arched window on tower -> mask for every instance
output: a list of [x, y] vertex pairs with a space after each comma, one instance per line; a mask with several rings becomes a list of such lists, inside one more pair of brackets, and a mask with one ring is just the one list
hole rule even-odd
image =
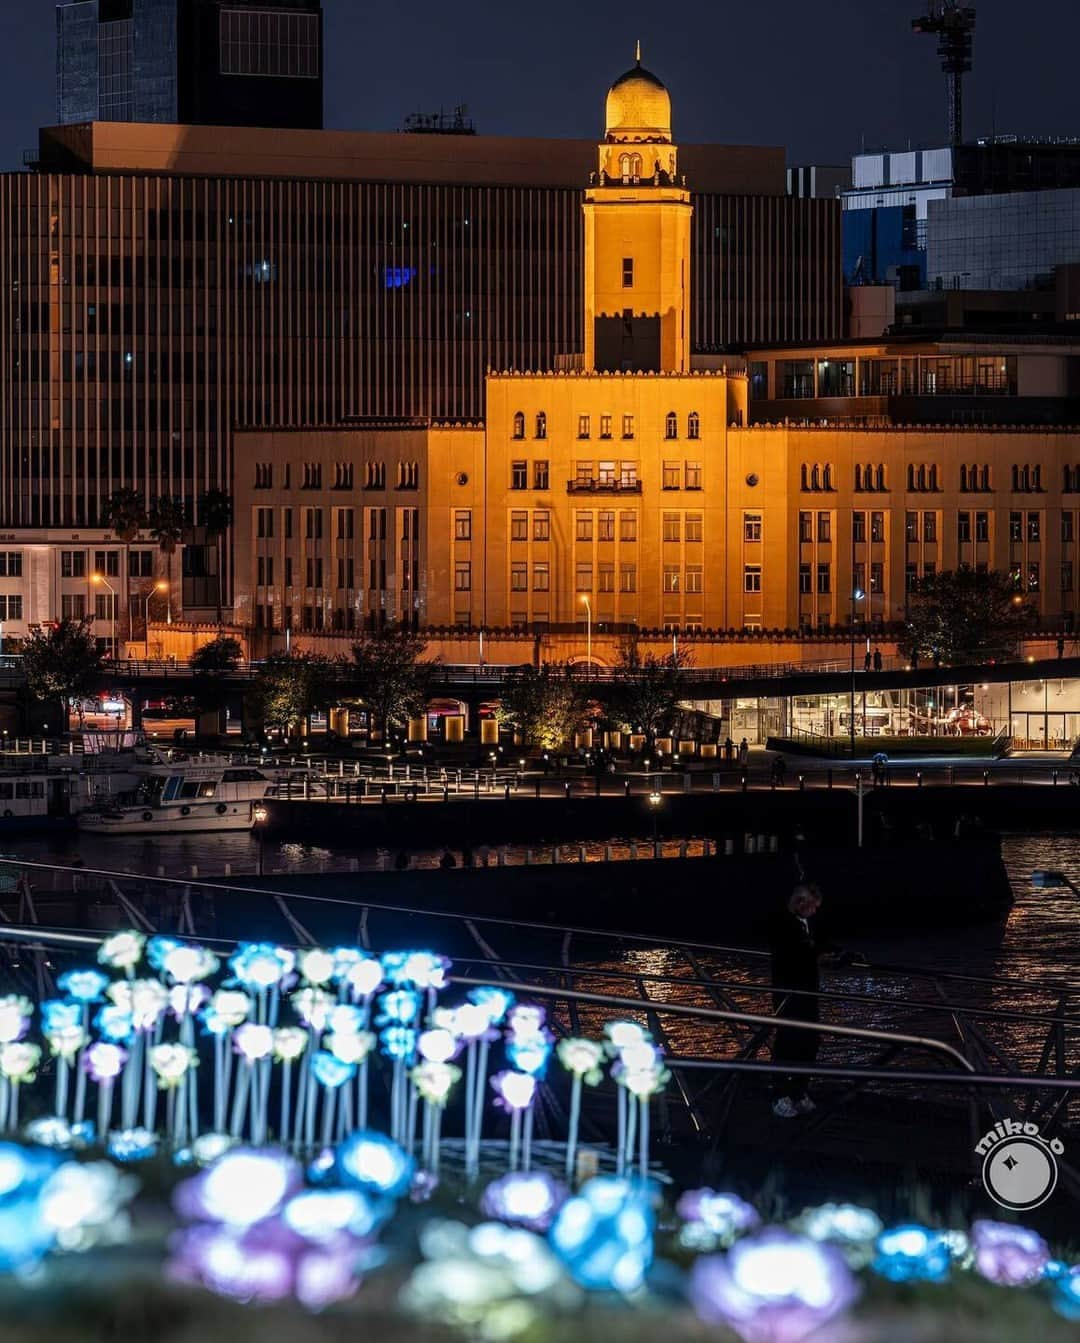
[[536, 416], [535, 427], [535, 437], [538, 439], [546, 439], [547, 433], [547, 426], [546, 413], [543, 411], [539, 411]]
[[513, 421], [513, 439], [524, 439], [525, 435], [525, 416], [523, 412], [519, 411], [514, 414]]
[[665, 418], [665, 438], [669, 440], [677, 439], [678, 435], [678, 417], [674, 411], [669, 411]]
[[885, 473], [885, 465], [879, 464], [876, 468], [876, 482], [875, 487], [877, 491], [883, 492], [886, 490]]
[[700, 438], [700, 415], [695, 411], [690, 413], [688, 420], [688, 438], [692, 440], [696, 440]]

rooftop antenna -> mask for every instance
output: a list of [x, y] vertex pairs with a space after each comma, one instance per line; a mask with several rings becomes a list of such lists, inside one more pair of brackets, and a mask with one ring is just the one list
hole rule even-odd
[[635, 55], [636, 64], [640, 65], [641, 61], [641, 43], [639, 38], [636, 42]]
[[935, 35], [939, 38], [938, 53], [946, 80], [948, 107], [948, 128], [951, 146], [963, 144], [963, 76], [972, 70], [973, 38], [976, 22], [975, 6], [960, 5], [956, 0], [929, 0], [927, 13], [911, 22], [914, 32]]

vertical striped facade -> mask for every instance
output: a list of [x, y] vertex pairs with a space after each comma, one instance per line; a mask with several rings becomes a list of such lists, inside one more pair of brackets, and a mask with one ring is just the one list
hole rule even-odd
[[[233, 428], [323, 426], [363, 418], [481, 419], [486, 368], [549, 370], [558, 356], [582, 349], [582, 193], [567, 187], [460, 186], [262, 178], [42, 173], [0, 175], [0, 367], [0, 527], [90, 527], [99, 523], [103, 501], [120, 485], [194, 500], [207, 486], [231, 486], [230, 442]], [[693, 345], [705, 351], [753, 343], [837, 339], [841, 330], [839, 216], [834, 202], [702, 194], [695, 197]]]

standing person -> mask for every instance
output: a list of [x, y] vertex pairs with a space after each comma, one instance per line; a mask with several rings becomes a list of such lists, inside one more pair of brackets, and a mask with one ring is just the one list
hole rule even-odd
[[1065, 650], [1065, 640], [1063, 635], [1059, 635], [1056, 642], [1057, 656], [1059, 660], [1063, 659]]
[[[814, 920], [822, 904], [820, 891], [814, 885], [799, 883], [770, 927], [771, 974], [775, 1015], [782, 1020], [811, 1023], [819, 1022], [819, 959], [822, 951], [816, 939]], [[776, 1031], [772, 1052], [773, 1064], [810, 1065], [816, 1060], [820, 1037], [815, 1031], [779, 1026]], [[809, 1095], [807, 1076], [798, 1074], [780, 1075], [775, 1080], [773, 1112], [777, 1117], [788, 1119], [811, 1113], [816, 1107]]]
[[864, 661], [864, 671], [868, 673], [871, 669], [872, 663], [872, 653], [868, 646], [865, 652]]
[[734, 743], [730, 735], [725, 739], [724, 750], [725, 761], [729, 764], [734, 763], [735, 747]]
[[875, 648], [873, 655], [873, 670], [876, 672], [881, 672], [883, 668], [883, 662], [881, 652], [879, 648]]
[[744, 769], [747, 767], [749, 755], [749, 746], [748, 741], [745, 737], [740, 741], [738, 756], [740, 767]]

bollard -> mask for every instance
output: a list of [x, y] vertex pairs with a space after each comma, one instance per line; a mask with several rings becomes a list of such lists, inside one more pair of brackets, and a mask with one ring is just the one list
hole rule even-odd
[[629, 846], [629, 856], [632, 861], [636, 861], [638, 857], [638, 848], [636, 839], [631, 839]]
[[679, 857], [683, 859], [687, 858], [688, 854], [688, 847], [687, 840], [684, 839], [680, 841], [679, 850]]
[[511, 795], [511, 786], [510, 782], [506, 782], [504, 790], [504, 798], [506, 801], [510, 801]]
[[444, 782], [443, 789], [443, 798], [444, 802], [448, 802], [449, 798], [449, 784]]
[[691, 792], [692, 782], [692, 778], [688, 770], [683, 776], [683, 790], [685, 794]]
[[604, 861], [610, 863], [613, 859], [613, 850], [611, 844], [605, 844], [604, 849]]
[[744, 833], [744, 853], [750, 855], [754, 853], [754, 836], [748, 833]]
[[779, 851], [779, 836], [775, 835], [770, 836], [769, 845], [769, 852], [776, 855]]
[[199, 875], [199, 870], [198, 865], [192, 865], [191, 870], [191, 874], [192, 878], [197, 879]]
[[525, 854], [525, 865], [528, 866], [532, 865], [533, 861], [533, 854], [531, 849], [526, 849]]
[[742, 790], [743, 794], [747, 792], [747, 777], [744, 773], [741, 779]]
[[389, 789], [387, 785], [383, 785], [381, 791], [381, 799], [383, 804], [388, 803]]
[[497, 866], [502, 867], [506, 866], [507, 858], [507, 853], [506, 846], [500, 846], [497, 852]]
[[827, 771], [827, 787], [830, 791], [833, 787], [833, 769], [830, 767]]
[[800, 792], [805, 792], [805, 777], [801, 772], [798, 777], [799, 781], [799, 786]]
[[586, 845], [580, 845], [578, 852], [578, 861], [583, 864], [587, 862]]
[[923, 780], [922, 771], [917, 771], [916, 774], [917, 787], [921, 789]]
[[232, 875], [232, 870], [231, 863], [226, 862], [224, 866], [224, 875], [228, 877]]
[[1058, 772], [1055, 768], [1052, 772], [1052, 785], [1056, 788], [1058, 780]]
[[626, 778], [624, 782], [624, 796], [629, 798], [631, 792], [631, 788], [630, 779]]
[[712, 772], [712, 791], [717, 792], [720, 786], [720, 776], [718, 772]]
[[984, 786], [988, 787], [989, 783], [990, 775], [988, 770], [983, 770], [983, 776]]
[[567, 779], [564, 783], [564, 793], [566, 798], [569, 799], [571, 791], [571, 781]]
[[734, 856], [734, 839], [730, 837], [725, 837], [724, 844], [724, 852], [725, 856]]
[[560, 846], [557, 844], [553, 846], [553, 855], [552, 859], [553, 865], [558, 865], [560, 861]]

